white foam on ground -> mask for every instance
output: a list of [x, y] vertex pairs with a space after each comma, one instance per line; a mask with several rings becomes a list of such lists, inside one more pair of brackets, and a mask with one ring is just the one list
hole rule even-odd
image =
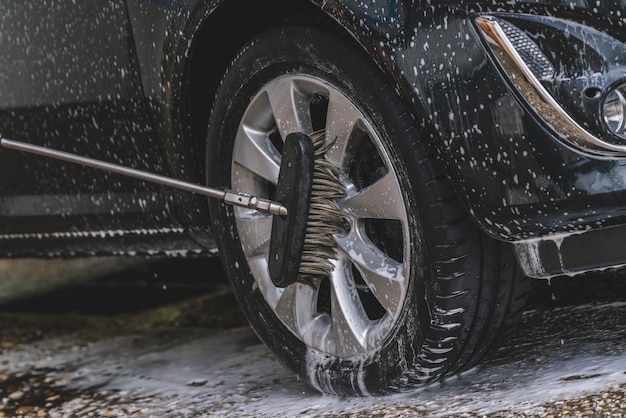
[[[535, 338], [517, 340], [494, 359], [459, 377], [413, 392], [381, 397], [359, 398], [344, 398], [320, 394], [303, 383], [280, 365], [266, 347], [259, 342], [249, 328], [221, 331], [193, 328], [189, 329], [161, 330], [113, 337], [78, 348], [66, 337], [19, 347], [0, 355], [0, 373], [9, 373], [32, 368], [55, 368], [57, 375], [70, 381], [70, 387], [107, 391], [116, 390], [142, 397], [154, 397], [143, 409], [155, 415], [181, 406], [193, 412], [189, 416], [205, 413], [209, 416], [302, 417], [338, 414], [365, 414], [379, 409], [400, 411], [411, 409], [432, 417], [470, 413], [478, 415], [502, 411], [541, 412], [541, 404], [606, 390], [626, 382], [626, 344], [622, 333], [609, 330], [583, 331], [582, 335], [575, 334], [566, 341], [540, 334]], [[624, 318], [626, 303], [588, 306], [585, 315], [596, 316], [603, 313]], [[584, 308], [576, 307], [571, 310], [559, 311], [558, 315], [570, 315]]]

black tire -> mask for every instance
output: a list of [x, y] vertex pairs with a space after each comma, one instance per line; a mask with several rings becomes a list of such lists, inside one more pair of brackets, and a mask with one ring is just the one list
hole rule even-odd
[[[272, 110], [269, 114], [258, 94], [283, 78], [298, 82], [303, 76], [303, 96], [319, 102], [320, 97], [307, 93], [330, 86], [332, 91], [344, 95], [364, 119], [367, 133], [341, 160], [342, 180], [361, 193], [381, 178], [371, 172], [382, 171], [384, 178], [393, 173], [393, 194], [401, 199], [399, 220], [358, 218], [354, 228], [367, 237], [364, 257], [390, 264], [397, 259], [404, 276], [392, 283], [397, 309], [371, 286], [361, 286], [371, 272], [358, 261], [359, 254], [349, 254], [339, 245], [337, 255], [347, 266], [333, 280], [351, 281], [359, 296], [354, 303], [366, 311], [367, 335], [375, 335], [357, 348], [337, 347], [348, 341], [359, 340], [358, 327], [339, 330], [345, 321], [336, 319], [337, 282], [326, 284], [322, 279], [312, 289], [294, 290], [293, 285], [285, 291], [269, 291], [256, 255], [250, 244], [266, 245], [245, 227], [247, 220], [234, 209], [216, 200], [210, 202], [212, 224], [223, 263], [240, 304], [253, 329], [284, 365], [318, 390], [333, 394], [354, 396], [389, 393], [413, 388], [462, 371], [476, 364], [493, 349], [523, 305], [523, 300], [513, 290], [519, 277], [514, 259], [501, 244], [482, 235], [459, 204], [436, 157], [420, 137], [413, 119], [390, 84], [375, 65], [349, 41], [314, 27], [285, 27], [261, 35], [242, 50], [223, 79], [210, 119], [207, 143], [207, 173], [210, 186], [264, 194], [271, 198], [272, 184], [252, 168], [242, 169], [233, 154], [244, 122], [267, 134], [264, 147], [270, 142], [279, 150], [274, 129], [281, 123]], [[328, 345], [320, 342], [324, 337], [301, 336], [296, 312], [284, 314], [285, 307], [272, 299], [274, 294], [284, 296], [286, 292], [314, 292], [316, 306], [312, 309], [307, 298], [306, 310], [319, 309], [319, 317], [336, 322], [326, 329], [339, 333]], [[312, 105], [306, 108], [297, 130], [319, 129]], [[282, 126], [278, 131], [283, 139], [289, 128]], [[245, 165], [257, 160], [244, 158]]]

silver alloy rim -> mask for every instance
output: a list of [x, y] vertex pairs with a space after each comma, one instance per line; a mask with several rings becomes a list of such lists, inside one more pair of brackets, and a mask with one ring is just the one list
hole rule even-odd
[[[335, 268], [330, 276], [328, 309], [319, 309], [323, 283], [308, 284], [296, 283], [284, 289], [275, 287], [270, 279], [267, 266], [272, 216], [244, 208], [234, 208], [237, 230], [242, 248], [258, 288], [275, 314], [292, 333], [309, 347], [337, 357], [348, 357], [364, 354], [380, 348], [398, 320], [407, 294], [410, 261], [408, 220], [402, 190], [393, 165], [379, 135], [356, 105], [336, 87], [321, 79], [304, 75], [277, 78], [267, 84], [254, 98], [242, 118], [235, 141], [232, 164], [232, 188], [236, 190], [267, 197], [278, 179], [281, 155], [270, 139], [278, 133], [283, 140], [290, 132], [312, 133], [314, 124], [310, 109], [313, 101], [322, 98], [327, 105], [324, 126], [326, 137], [337, 140], [325, 157], [341, 170], [347, 194], [338, 204], [346, 219], [345, 233], [334, 237], [337, 245]], [[378, 170], [383, 173], [370, 184], [356, 186], [348, 173], [356, 160], [356, 140], [371, 143], [378, 154]], [[375, 240], [365, 227], [369, 221], [397, 224], [395, 238], [401, 251], [393, 256], [387, 253], [388, 241]], [[373, 316], [367, 309], [372, 305], [379, 307], [380, 314]]]

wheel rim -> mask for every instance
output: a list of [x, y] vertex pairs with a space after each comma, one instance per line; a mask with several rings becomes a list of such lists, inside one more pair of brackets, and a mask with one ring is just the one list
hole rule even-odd
[[327, 138], [334, 138], [336, 142], [326, 153], [326, 158], [342, 172], [340, 178], [346, 189], [346, 196], [337, 202], [346, 220], [344, 232], [334, 236], [337, 248], [333, 271], [328, 279], [321, 279], [313, 283], [296, 283], [283, 289], [274, 286], [269, 276], [267, 264], [272, 217], [246, 208], [234, 208], [235, 223], [242, 249], [258, 288], [277, 317], [292, 333], [309, 347], [333, 356], [348, 357], [369, 353], [380, 348], [400, 317], [407, 293], [410, 261], [408, 219], [403, 192], [389, 155], [379, 135], [359, 108], [338, 88], [321, 79], [306, 75], [293, 75], [275, 79], [264, 86], [251, 102], [243, 116], [235, 139], [231, 173], [233, 189], [271, 198], [278, 178], [281, 156], [281, 142], [289, 133], [297, 131], [308, 133], [323, 129]]

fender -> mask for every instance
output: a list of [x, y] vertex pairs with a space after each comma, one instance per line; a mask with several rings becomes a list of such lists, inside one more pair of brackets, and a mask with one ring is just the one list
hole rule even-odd
[[[618, 42], [624, 42], [623, 6], [609, 1], [595, 11], [588, 8], [569, 8], [569, 2], [550, 6], [537, 2], [442, 2], [375, 0], [366, 13], [356, 14], [358, 1], [352, 0], [317, 1], [155, 0], [147, 1], [129, 0], [128, 5], [144, 89], [147, 98], [174, 177], [196, 182], [203, 181], [204, 135], [212, 97], [220, 75], [244, 41], [256, 31], [287, 19], [295, 20], [304, 12], [327, 20], [350, 35], [376, 62], [394, 84], [431, 146], [437, 151], [462, 204], [482, 229], [491, 236], [501, 240], [520, 242], [544, 235], [615, 225], [626, 221], [626, 181], [626, 162], [620, 158], [596, 156], [565, 143], [534, 114], [491, 57], [472, 19], [480, 14], [505, 13], [552, 16], [589, 25], [597, 30], [608, 31]], [[204, 202], [189, 196], [179, 196], [178, 215], [184, 225], [198, 225], [207, 215]], [[602, 173], [602, 188], [586, 175], [591, 172]], [[159, 43], [148, 43], [155, 33], [164, 33]], [[595, 201], [594, 214], [588, 209]]]

